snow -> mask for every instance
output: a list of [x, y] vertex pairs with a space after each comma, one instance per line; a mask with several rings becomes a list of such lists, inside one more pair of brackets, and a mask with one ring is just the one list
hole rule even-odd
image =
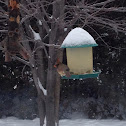
[[[112, 120], [95, 120], [91, 119], [93, 120], [89, 119], [77, 119], [71, 120], [63, 119], [65, 120], [60, 120], [60, 126], [124, 126], [126, 125], [126, 121]], [[39, 126], [39, 119], [37, 118], [33, 120], [23, 120], [13, 117], [7, 117], [9, 118], [0, 119], [0, 126], [26, 126], [24, 125], [31, 126]]]
[[16, 85], [12, 88], [15, 89], [17, 88], [17, 85]]
[[41, 90], [43, 91], [44, 95], [47, 95], [47, 90], [45, 90], [40, 81], [38, 77], [38, 83]]
[[67, 30], [67, 28], [64, 28], [65, 33]]
[[39, 25], [42, 25], [42, 23], [39, 19]]
[[34, 40], [41, 40], [41, 38], [39, 34], [40, 33], [37, 33], [33, 30], [31, 26], [29, 24], [29, 26], [32, 31], [34, 36]]
[[91, 45], [96, 45], [96, 43], [94, 39], [88, 32], [81, 28], [77, 27], [78, 28], [75, 28], [69, 32], [64, 41], [63, 42], [61, 47], [73, 47], [77, 46], [78, 48], [78, 46]]

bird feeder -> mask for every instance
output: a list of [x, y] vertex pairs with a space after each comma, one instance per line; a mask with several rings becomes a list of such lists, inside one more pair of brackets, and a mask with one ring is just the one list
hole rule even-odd
[[72, 77], [68, 78], [65, 76], [62, 77], [62, 79], [78, 79], [91, 78], [98, 77], [99, 73], [100, 72], [95, 72], [93, 69], [93, 52], [92, 47], [97, 46], [98, 46], [95, 41], [94, 39], [88, 32], [81, 28], [76, 28], [72, 30], [71, 30], [67, 36], [66, 37], [61, 46], [61, 48], [66, 48], [66, 50], [67, 64], [70, 70], [71, 76]]

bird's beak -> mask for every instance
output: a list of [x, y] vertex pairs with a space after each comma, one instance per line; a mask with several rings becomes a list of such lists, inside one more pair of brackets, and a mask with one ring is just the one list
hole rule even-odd
[[56, 65], [53, 66], [56, 68]]

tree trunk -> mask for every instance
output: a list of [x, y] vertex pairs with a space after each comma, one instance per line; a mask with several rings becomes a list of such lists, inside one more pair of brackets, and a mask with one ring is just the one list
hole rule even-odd
[[[59, 17], [59, 22], [60, 24], [58, 28], [57, 35], [57, 42], [60, 46], [62, 43], [65, 35], [64, 34], [64, 24], [63, 26], [64, 22], [63, 18], [64, 12], [64, 7], [65, 1], [63, 0], [59, 1], [58, 1], [55, 6], [55, 10], [60, 10], [57, 12], [60, 12], [54, 15], [57, 17]], [[59, 111], [60, 97], [60, 89], [61, 77], [57, 74], [56, 78], [55, 93], [55, 118], [57, 125], [58, 126], [59, 126]], [[61, 62], [63, 59], [63, 51], [61, 48], [59, 51], [58, 49], [56, 53], [57, 55], [56, 57], [60, 59]]]
[[58, 74], [57, 73], [56, 79], [55, 92], [55, 120], [57, 124], [57, 126], [59, 126], [59, 108], [60, 94], [60, 78]]
[[[57, 122], [57, 126], [59, 125], [59, 107], [60, 91], [60, 77], [55, 75], [56, 72], [53, 66], [55, 63], [57, 56], [61, 59], [62, 59], [62, 50], [60, 51], [56, 51], [53, 47], [49, 48], [49, 55], [51, 59], [51, 61], [49, 61], [48, 66], [47, 83], [47, 99], [46, 110], [47, 126], [55, 126]], [[55, 19], [59, 18], [59, 22], [61, 23], [59, 26], [59, 23], [52, 23], [51, 26], [51, 33], [49, 37], [49, 44], [57, 44], [55, 43], [61, 44], [63, 40], [63, 35], [61, 38], [61, 36], [64, 32], [63, 20], [62, 20], [61, 16], [63, 16], [64, 10], [64, 0], [60, 1], [58, 1], [53, 4], [53, 16]], [[60, 26], [61, 24], [61, 28]]]
[[[36, 54], [36, 58], [37, 70], [37, 74], [39, 79], [41, 83], [44, 88], [46, 87], [46, 78], [45, 69], [44, 60], [43, 56], [44, 58], [44, 53], [42, 49], [41, 49], [37, 51], [36, 50], [35, 56]], [[46, 113], [45, 100], [43, 100], [38, 94], [38, 101], [37, 99], [38, 103], [38, 109], [40, 121], [40, 126], [43, 126], [44, 124], [45, 117]], [[38, 46], [36, 47], [39, 47], [39, 44], [37, 44]]]
[[43, 92], [40, 88], [39, 83], [38, 85], [39, 81], [38, 83], [38, 77], [36, 68], [31, 68], [32, 70], [34, 82], [36, 87], [38, 96], [37, 101], [38, 105], [38, 109], [40, 121], [40, 126], [43, 126], [44, 125], [45, 115], [46, 114], [45, 111], [45, 103], [46, 97]]
[[[55, 126], [55, 99], [54, 94], [56, 81], [56, 77], [55, 73], [56, 73], [54, 68], [53, 65], [54, 61], [53, 63], [50, 61], [48, 61], [48, 67], [47, 80], [47, 84], [46, 88], [47, 90], [46, 105], [46, 117], [47, 121], [46, 124], [47, 122], [46, 126]], [[52, 60], [54, 57], [54, 49], [50, 49], [49, 53]]]
[[[39, 66], [38, 70], [36, 70], [36, 66], [37, 60], [39, 61], [40, 59], [41, 65], [42, 65], [43, 61], [42, 53], [41, 50], [36, 51], [37, 57], [35, 62], [34, 59], [35, 61], [34, 57], [32, 57], [30, 58], [30, 62], [33, 75], [33, 78], [37, 89], [38, 95], [38, 105], [40, 120], [40, 125], [43, 126], [44, 122], [45, 114], [46, 116], [46, 126], [55, 126], [55, 124], [59, 125], [59, 106], [60, 88], [60, 80], [59, 75], [57, 79], [56, 78], [56, 71], [54, 67], [53, 66], [55, 63], [57, 55], [57, 54], [58, 53], [60, 54], [57, 56], [61, 58], [59, 59], [62, 59], [62, 51], [59, 53], [60, 52], [56, 52], [55, 48], [51, 47], [49, 47], [49, 52], [50, 60], [48, 60], [48, 68], [47, 75], [46, 88], [47, 92], [46, 101], [43, 100], [44, 98], [41, 90], [39, 89], [37, 80], [38, 76], [42, 84], [44, 80], [44, 71], [43, 66], [40, 66]], [[49, 44], [57, 44], [55, 43], [61, 44], [62, 40], [59, 36], [63, 35], [64, 29], [63, 24], [59, 28], [59, 23], [55, 22], [57, 23], [52, 22], [51, 27], [51, 32], [49, 38]], [[60, 19], [61, 15], [62, 17], [64, 4], [63, 5], [64, 0], [63, 1], [59, 1], [54, 3], [53, 6], [53, 16]], [[25, 27], [27, 27], [26, 29], [29, 29], [29, 25], [28, 21], [27, 24], [25, 21]], [[31, 36], [31, 33], [26, 33], [30, 36]], [[63, 23], [61, 18], [60, 23]], [[35, 68], [32, 67], [33, 65]], [[29, 45], [30, 44], [26, 45], [29, 46]], [[56, 11], [59, 10], [61, 11]], [[29, 32], [28, 30], [26, 31]], [[40, 34], [42, 35], [41, 32]], [[42, 39], [42, 36], [41, 37]]]
[[40, 121], [40, 126], [43, 126], [44, 124], [45, 116], [46, 112], [45, 107], [45, 101], [38, 95], [37, 101], [38, 105], [38, 109]]
[[[38, 79], [39, 77], [39, 81], [43, 84], [43, 87], [45, 87], [45, 73], [44, 69], [45, 71], [43, 64], [44, 64], [43, 55], [43, 50], [41, 49], [42, 50], [37, 50], [33, 55], [32, 57], [31, 53], [32, 55], [32, 51], [30, 47], [29, 42], [25, 42], [27, 43], [24, 43], [25, 47], [28, 49], [31, 56], [29, 60], [31, 65], [31, 70], [33, 74], [33, 78], [37, 91], [38, 96], [37, 100], [38, 106], [38, 110], [40, 121], [40, 126], [43, 126], [44, 124], [46, 110], [45, 105], [45, 97], [40, 88], [38, 84]], [[32, 38], [33, 34], [34, 33], [32, 33], [30, 28], [29, 27], [30, 23], [28, 19], [27, 21], [24, 22], [26, 31], [28, 36], [31, 36]], [[22, 0], [22, 4], [25, 5], [27, 5], [27, 2], [23, 0]], [[36, 47], [37, 48], [39, 46], [37, 42]], [[22, 14], [23, 16], [23, 13]]]

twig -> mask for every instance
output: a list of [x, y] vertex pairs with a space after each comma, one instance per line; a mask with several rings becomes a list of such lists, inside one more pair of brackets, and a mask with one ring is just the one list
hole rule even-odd
[[27, 61], [17, 56], [13, 56], [11, 57], [25, 64], [26, 65], [30, 66], [30, 63]]
[[25, 76], [23, 74], [25, 69], [27, 65], [24, 65], [23, 69], [22, 70], [22, 78]]
[[104, 43], [107, 47], [108, 48], [112, 48], [118, 50], [126, 50], [126, 48], [124, 48], [118, 47], [120, 48], [113, 47], [107, 44], [102, 38], [92, 27], [88, 26], [90, 28], [97, 34], [98, 38], [99, 38], [103, 41], [101, 42], [105, 42]]
[[0, 30], [0, 32], [8, 33], [7, 32], [9, 31], [7, 30]]
[[[62, 45], [49, 44], [43, 42], [40, 40], [28, 39], [30, 40], [25, 40], [19, 41], [23, 43], [24, 42], [30, 42], [28, 41], [37, 42], [41, 42], [38, 44], [41, 44], [41, 49], [42, 48], [44, 47], [42, 45], [49, 47], [51, 47], [60, 48], [61, 46]], [[42, 42], [43, 44], [40, 43]]]
[[100, 6], [105, 5], [109, 3], [116, 1], [114, 0], [107, 0], [103, 2], [96, 3], [90, 6]]

